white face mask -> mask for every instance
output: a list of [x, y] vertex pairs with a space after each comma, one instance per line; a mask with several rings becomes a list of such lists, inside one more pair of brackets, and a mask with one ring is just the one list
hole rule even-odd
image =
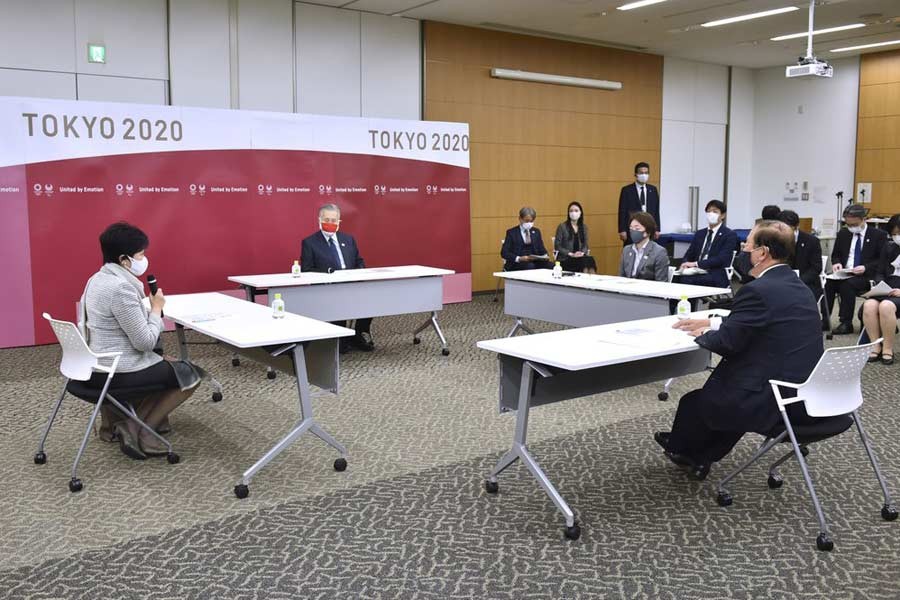
[[569, 212], [569, 216], [572, 221], [577, 221], [581, 216], [581, 212], [576, 210]]
[[649, 174], [645, 173], [640, 173], [635, 177], [637, 177], [637, 181], [642, 184], [646, 184], [649, 179]]
[[707, 220], [710, 225], [714, 225], [718, 224], [720, 217], [719, 213], [711, 211], [705, 213]]
[[527, 231], [527, 230], [531, 230], [533, 226], [533, 222], [523, 222], [522, 224], [522, 228]]
[[138, 277], [142, 276], [147, 270], [149, 265], [149, 260], [145, 257], [141, 259], [137, 259], [129, 256], [131, 263], [129, 269], [131, 273]]
[[851, 233], [856, 234], [861, 232], [862, 228], [861, 226], [848, 226], [848, 229]]
[[898, 245], [900, 245], [900, 235], [893, 235], [892, 238], [893, 242]]

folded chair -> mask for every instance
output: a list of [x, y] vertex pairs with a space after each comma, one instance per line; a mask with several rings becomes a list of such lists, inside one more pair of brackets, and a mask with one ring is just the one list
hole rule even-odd
[[[123, 414], [164, 444], [168, 448], [167, 459], [170, 464], [177, 464], [181, 458], [172, 450], [170, 442], [161, 436], [139, 418], [129, 403], [125, 402], [121, 403], [108, 393], [121, 356], [121, 352], [103, 353], [93, 353], [74, 323], [53, 319], [48, 313], [43, 313], [43, 317], [49, 322], [60, 344], [62, 351], [60, 371], [66, 379], [63, 389], [54, 406], [39, 443], [34, 459], [35, 464], [41, 465], [46, 463], [47, 457], [44, 447], [52, 425], [61, 407], [62, 402], [67, 393], [95, 405], [74, 462], [68, 487], [72, 493], [83, 490], [83, 483], [77, 476], [78, 465], [87, 445], [91, 431], [104, 402], [109, 402]], [[94, 372], [106, 373], [107, 377], [102, 390], [89, 387], [86, 383]], [[165, 386], [149, 386], [140, 388], [128, 389], [129, 393], [149, 394], [165, 390]], [[109, 366], [102, 364], [101, 360], [112, 363]]]
[[[832, 551], [834, 544], [830, 537], [824, 515], [804, 458], [809, 452], [806, 446], [838, 435], [855, 425], [862, 443], [882, 490], [884, 498], [881, 515], [884, 520], [893, 521], [898, 516], [870, 443], [860, 420], [859, 409], [863, 402], [861, 387], [861, 374], [871, 348], [882, 340], [870, 344], [826, 349], [813, 371], [805, 382], [799, 383], [769, 380], [784, 423], [768, 433], [760, 447], [746, 463], [720, 481], [717, 487], [717, 503], [722, 507], [731, 505], [734, 499], [724, 486], [779, 443], [790, 443], [793, 449], [772, 464], [768, 473], [768, 486], [773, 489], [781, 487], [784, 481], [776, 469], [793, 456], [798, 461], [819, 522], [819, 533], [815, 542], [820, 551]], [[803, 402], [808, 416], [819, 418], [813, 424], [793, 425], [786, 411], [788, 404]], [[782, 397], [782, 389], [796, 390], [797, 397], [787, 398]]]

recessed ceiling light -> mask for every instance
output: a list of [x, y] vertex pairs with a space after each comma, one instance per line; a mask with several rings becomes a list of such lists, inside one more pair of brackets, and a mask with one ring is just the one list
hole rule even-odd
[[789, 6], [776, 9], [742, 15], [723, 19], [706, 22], [701, 24], [704, 27], [714, 27], [754, 19], [781, 14], [798, 10], [797, 6]]
[[841, 52], [857, 50], [892, 45], [900, 44], [900, 39], [891, 41], [861, 45], [854, 46], [834, 49], [830, 50], [830, 52]]
[[640, 0], [616, 7], [619, 10], [625, 11], [657, 4], [667, 0]]
[[[833, 27], [812, 31], [813, 35], [817, 35], [853, 29], [865, 27], [865, 23], [856, 23], [847, 25]], [[805, 38], [810, 34], [807, 32], [800, 32], [797, 33], [779, 36], [770, 38], [771, 41], [780, 41], [799, 38]]]

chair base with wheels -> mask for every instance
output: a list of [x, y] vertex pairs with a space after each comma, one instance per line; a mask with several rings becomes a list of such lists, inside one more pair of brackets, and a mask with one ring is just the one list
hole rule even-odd
[[[884, 520], [895, 521], [899, 513], [893, 503], [884, 478], [860, 419], [858, 409], [862, 402], [860, 386], [860, 374], [870, 349], [882, 340], [871, 344], [827, 350], [808, 380], [801, 384], [770, 380], [781, 413], [783, 425], [770, 432], [752, 457], [718, 483], [716, 500], [720, 507], [731, 506], [734, 498], [725, 486], [738, 475], [756, 462], [780, 443], [790, 443], [793, 450], [769, 465], [767, 485], [771, 489], [781, 488], [784, 481], [777, 468], [793, 457], [797, 460], [812, 501], [819, 525], [819, 532], [816, 539], [817, 548], [822, 551], [830, 551], [834, 548], [825, 517], [807, 466], [806, 457], [809, 453], [807, 446], [839, 435], [855, 425], [861, 442], [883, 493], [881, 515]], [[817, 418], [813, 423], [793, 425], [784, 406], [803, 401], [809, 414]], [[798, 390], [795, 398], [782, 398], [781, 388]]]

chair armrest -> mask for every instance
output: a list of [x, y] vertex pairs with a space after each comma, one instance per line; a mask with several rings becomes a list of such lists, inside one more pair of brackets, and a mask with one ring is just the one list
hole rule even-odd
[[110, 352], [106, 353], [93, 353], [93, 355], [97, 358], [112, 358], [119, 357], [124, 353], [120, 352]]
[[774, 386], [791, 388], [794, 389], [798, 389], [804, 384], [800, 383], [794, 383], [786, 382], [778, 380], [769, 380], [769, 383]]

